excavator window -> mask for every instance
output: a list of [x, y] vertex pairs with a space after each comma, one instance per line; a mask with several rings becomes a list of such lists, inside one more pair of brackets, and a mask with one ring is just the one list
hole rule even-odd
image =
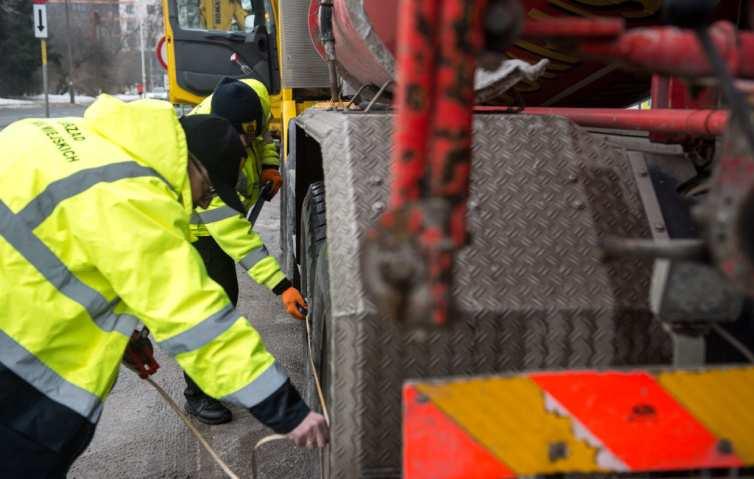
[[231, 32], [242, 32], [247, 33], [253, 31], [255, 22], [255, 17], [251, 0], [177, 0], [179, 26], [183, 29]]
[[[264, 83], [272, 94], [278, 93], [280, 87], [273, 5], [269, 0], [164, 0], [168, 56], [169, 60], [170, 100], [176, 103], [196, 104], [209, 94], [223, 77], [244, 77], [256, 79]], [[250, 71], [242, 71], [238, 64], [230, 60], [234, 54]]]

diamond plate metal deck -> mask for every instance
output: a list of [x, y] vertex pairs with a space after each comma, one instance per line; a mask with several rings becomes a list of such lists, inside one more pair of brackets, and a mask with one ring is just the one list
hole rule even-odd
[[650, 238], [650, 230], [625, 152], [561, 118], [492, 115], [476, 116], [470, 216], [472, 243], [457, 256], [455, 295], [460, 314], [448, 329], [426, 333], [404, 330], [400, 325], [381, 319], [364, 293], [359, 262], [361, 240], [387, 204], [392, 123], [390, 114], [355, 114], [309, 110], [296, 121], [321, 144], [327, 191], [327, 215], [330, 280], [332, 307], [329, 343], [332, 384], [328, 385], [332, 417], [333, 441], [330, 459], [334, 478], [399, 477], [401, 460], [401, 385], [404, 379], [558, 368], [598, 367], [663, 363], [669, 360], [670, 342], [651, 317], [647, 298], [652, 262], [632, 259], [601, 264], [596, 242], [607, 234]]

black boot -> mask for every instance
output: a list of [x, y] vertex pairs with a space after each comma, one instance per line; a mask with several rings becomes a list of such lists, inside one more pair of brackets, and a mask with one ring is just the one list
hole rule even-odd
[[184, 373], [187, 385], [184, 394], [187, 402], [185, 408], [187, 413], [195, 417], [201, 422], [210, 425], [216, 425], [226, 423], [232, 421], [232, 416], [231, 411], [218, 401], [208, 396], [193, 382], [189, 376]]

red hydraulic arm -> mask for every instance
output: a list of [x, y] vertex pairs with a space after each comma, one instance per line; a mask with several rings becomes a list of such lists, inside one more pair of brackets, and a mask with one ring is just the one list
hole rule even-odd
[[[718, 136], [724, 133], [730, 115], [725, 111], [692, 108], [709, 108], [717, 103], [716, 88], [704, 88], [696, 98], [691, 98], [678, 78], [711, 78], [716, 75], [694, 31], [673, 27], [645, 27], [625, 31], [623, 20], [604, 18], [576, 18], [566, 17], [533, 20], [526, 23], [522, 36], [529, 38], [576, 41], [583, 55], [657, 73], [653, 81], [653, 109], [649, 111], [616, 109], [545, 108], [535, 107], [523, 109], [523, 113], [564, 116], [584, 126], [650, 131], [652, 140], [687, 139], [693, 137]], [[737, 31], [730, 22], [720, 21], [709, 27], [709, 37], [723, 58], [727, 68], [738, 78], [754, 79], [754, 33]], [[477, 107], [476, 111], [497, 111], [496, 107]], [[661, 92], [674, 97], [661, 98]]]
[[[554, 38], [580, 39], [580, 50], [587, 55], [672, 77], [695, 80], [704, 79], [707, 86], [713, 79], [731, 111], [658, 109], [649, 111], [527, 108], [523, 111], [532, 114], [554, 114], [566, 116], [583, 125], [647, 130], [655, 134], [669, 134], [689, 138], [725, 134], [709, 192], [695, 210], [695, 216], [702, 226], [705, 246], [710, 251], [713, 262], [726, 277], [742, 291], [754, 296], [754, 250], [750, 247], [754, 239], [754, 199], [754, 132], [751, 110], [741, 88], [750, 93], [754, 70], [754, 33], [737, 31], [734, 25], [728, 22], [718, 22], [707, 28], [705, 19], [694, 16], [696, 4], [679, 2], [672, 3], [682, 14], [679, 23], [691, 28], [651, 27], [634, 29], [611, 38], [606, 34], [602, 40], [594, 32], [598, 22], [590, 30], [581, 19], [569, 27], [547, 20], [536, 28], [526, 27], [529, 34]], [[671, 106], [682, 89], [667, 79], [665, 85], [655, 78], [652, 97], [664, 106]], [[702, 97], [691, 100], [701, 105], [714, 103], [714, 91], [707, 90]], [[681, 98], [679, 103], [686, 103], [687, 98]]]
[[[467, 243], [466, 207], [470, 178], [474, 74], [479, 54], [485, 46], [484, 15], [488, 3], [505, 0], [401, 0], [397, 61], [398, 65], [394, 148], [391, 167], [392, 183], [389, 208], [368, 233], [362, 257], [365, 285], [386, 316], [421, 324], [443, 325], [448, 323], [455, 252]], [[567, 17], [540, 19], [527, 23], [520, 34], [525, 38], [566, 39], [588, 56], [671, 77], [715, 79], [725, 67], [738, 79], [754, 79], [754, 33], [740, 32], [729, 22], [718, 22], [707, 30], [689, 30], [673, 27], [644, 27], [626, 31], [623, 20]], [[664, 109], [641, 111], [610, 109], [567, 109], [525, 108], [523, 113], [564, 115], [585, 126], [648, 130], [656, 135], [679, 135], [687, 137], [707, 137], [721, 135], [731, 114], [719, 110]], [[710, 50], [720, 52], [714, 64], [710, 62]], [[496, 108], [476, 107], [477, 112]]]
[[[584, 54], [609, 60], [622, 62], [629, 65], [662, 74], [685, 77], [713, 77], [714, 72], [694, 32], [673, 27], [650, 27], [630, 30], [611, 42], [586, 42], [580, 48]], [[734, 25], [726, 21], [719, 21], [708, 30], [712, 40], [724, 59], [730, 72], [740, 78], [754, 78], [754, 64], [751, 60], [754, 56], [754, 32], [737, 32]]]
[[449, 316], [454, 254], [467, 240], [466, 211], [471, 163], [472, 106], [474, 97], [474, 75], [477, 58], [483, 44], [482, 17], [488, 0], [402, 0], [400, 6], [397, 97], [394, 148], [391, 169], [393, 181], [389, 209], [369, 233], [363, 258], [366, 281], [378, 305], [392, 318], [408, 320], [420, 324], [446, 325]]
[[[564, 39], [578, 42], [579, 51], [585, 56], [623, 64], [660, 74], [684, 77], [711, 77], [715, 75], [708, 59], [693, 30], [659, 26], [636, 28], [626, 31], [623, 19], [560, 17], [527, 21], [522, 32], [523, 37], [531, 39]], [[709, 28], [710, 37], [725, 61], [730, 73], [739, 78], [754, 79], [754, 32], [739, 32], [733, 24], [727, 21], [718, 21]]]
[[[391, 209], [398, 209], [402, 205], [419, 200], [424, 195], [421, 186], [427, 163], [428, 150], [427, 145], [431, 128], [432, 110], [435, 88], [436, 50], [434, 46], [434, 38], [442, 2], [437, 0], [400, 2], [402, 14], [399, 21], [398, 84], [395, 103], [396, 107], [396, 119], [394, 139], [395, 145], [391, 167], [393, 185], [390, 201]], [[420, 22], [425, 22], [424, 31], [415, 30]], [[414, 31], [411, 35], [405, 33]]]
[[[531, 107], [523, 110], [524, 114], [563, 116], [582, 126], [646, 131], [657, 133], [703, 137], [718, 136], [722, 135], [728, 122], [729, 112], [725, 110], [690, 110], [668, 109], [637, 110], [617, 109], [594, 109]], [[495, 107], [476, 107], [477, 111], [494, 111]]]
[[614, 40], [625, 32], [625, 21], [621, 18], [589, 18], [567, 17], [558, 17], [545, 19], [535, 20], [526, 22], [521, 36], [528, 39], [565, 38], [587, 40]]

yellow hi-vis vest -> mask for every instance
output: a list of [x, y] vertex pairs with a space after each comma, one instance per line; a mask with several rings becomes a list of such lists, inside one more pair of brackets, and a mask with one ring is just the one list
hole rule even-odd
[[[270, 255], [258, 233], [252, 230], [252, 225], [232, 208], [226, 205], [219, 197], [215, 197], [207, 208], [197, 208], [191, 218], [191, 229], [194, 236], [211, 236], [225, 253], [242, 266], [254, 281], [271, 289], [275, 288], [285, 277], [277, 260]], [[237, 190], [246, 208], [250, 208], [259, 199], [260, 189], [260, 173], [263, 165], [278, 166], [280, 162], [276, 147], [271, 141], [265, 139], [267, 125], [263, 125], [264, 135], [256, 138], [247, 150], [247, 157], [243, 167]], [[258, 80], [242, 80], [256, 91], [263, 109], [263, 118], [270, 119], [270, 99], [265, 86]], [[211, 95], [193, 109], [189, 114], [211, 114]]]
[[95, 423], [99, 417], [103, 400], [113, 385], [128, 338], [139, 320], [148, 326], [159, 346], [168, 352], [208, 395], [251, 407], [264, 400], [285, 383], [287, 377], [246, 319], [236, 312], [221, 287], [208, 277], [200, 257], [188, 240], [191, 194], [187, 171], [187, 148], [184, 134], [171, 104], [150, 99], [126, 104], [104, 94], [86, 111], [84, 118], [28, 119], [13, 123], [0, 133], [0, 348], [0, 362], [45, 395]]
[[234, 19], [239, 31], [245, 31], [245, 21], [248, 14], [242, 7], [240, 0], [201, 0], [200, 5], [201, 18], [203, 27], [209, 30], [230, 31]]

